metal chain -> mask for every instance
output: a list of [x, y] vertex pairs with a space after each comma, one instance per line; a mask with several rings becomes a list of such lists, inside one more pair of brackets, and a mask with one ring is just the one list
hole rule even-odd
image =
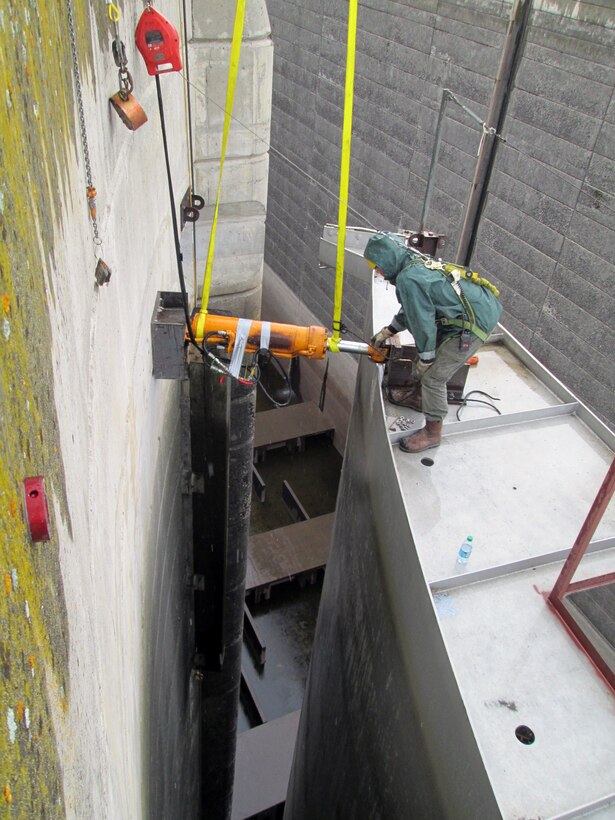
[[120, 37], [119, 24], [120, 13], [118, 7], [110, 0], [106, 0], [107, 4], [108, 16], [112, 23], [114, 28], [114, 39], [112, 45], [112, 52], [116, 66], [118, 67], [119, 93], [120, 97], [126, 102], [133, 89], [133, 79], [127, 67], [126, 47]]
[[72, 5], [71, 0], [66, 0], [68, 21], [70, 33], [73, 62], [73, 70], [80, 131], [86, 172], [86, 178], [87, 188], [86, 192], [93, 230], [94, 242], [97, 246], [103, 245], [99, 235], [96, 213], [96, 190], [93, 185], [89, 151], [83, 104], [82, 89], [78, 62], [75, 30]]

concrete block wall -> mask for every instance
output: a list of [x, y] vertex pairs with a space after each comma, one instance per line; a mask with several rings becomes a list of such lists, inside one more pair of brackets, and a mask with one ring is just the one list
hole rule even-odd
[[[221, 189], [221, 198], [209, 305], [232, 311], [235, 315], [256, 318], [260, 315], [263, 268], [264, 232], [269, 160], [268, 155], [271, 108], [271, 89], [273, 57], [269, 20], [265, 0], [251, 0], [246, 6], [241, 54]], [[191, 229], [184, 230], [186, 254], [191, 254], [190, 245], [196, 244], [197, 276], [197, 293], [200, 297], [218, 184], [235, 5], [213, 0], [200, 0], [192, 6], [192, 35], [190, 40], [192, 95], [194, 124], [195, 191], [205, 199], [206, 206], [195, 226], [195, 241]]]
[[[505, 128], [506, 143], [500, 146], [472, 264], [503, 288], [504, 325], [609, 424], [615, 424], [615, 330], [613, 307], [615, 224], [613, 218], [615, 108], [613, 47], [615, 10], [608, 0], [574, 3], [562, 0], [535, 0], [525, 52], [510, 103]], [[349, 223], [383, 229], [419, 226], [442, 88], [447, 87], [481, 118], [486, 115], [511, 10], [510, 0], [410, 0], [400, 3], [372, 0], [359, 5]], [[265, 260], [323, 323], [332, 323], [333, 271], [318, 269], [318, 241], [323, 223], [337, 221], [347, 4], [341, 2], [268, 0], [274, 46], [272, 137]], [[427, 227], [448, 235], [444, 257], [454, 258], [480, 137], [480, 127], [457, 106], [449, 104]], [[361, 334], [366, 310], [366, 287], [345, 277], [344, 318], [350, 329]]]

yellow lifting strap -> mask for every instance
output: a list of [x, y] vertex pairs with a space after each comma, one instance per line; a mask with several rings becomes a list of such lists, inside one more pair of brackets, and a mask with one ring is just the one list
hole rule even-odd
[[203, 337], [211, 283], [217, 226], [223, 170], [231, 121], [235, 90], [238, 73], [243, 32], [246, 0], [237, 0], [229, 69], [222, 141], [219, 174], [216, 199], [208, 249], [201, 300], [201, 305], [195, 334], [198, 339]]
[[340, 339], [342, 299], [347, 218], [353, 110], [356, 40], [358, 8], [358, 0], [349, 0], [345, 89], [342, 140], [338, 218], [338, 234], [336, 264], [336, 275], [333, 316], [333, 335], [329, 342], [329, 349], [338, 353], [338, 343]]

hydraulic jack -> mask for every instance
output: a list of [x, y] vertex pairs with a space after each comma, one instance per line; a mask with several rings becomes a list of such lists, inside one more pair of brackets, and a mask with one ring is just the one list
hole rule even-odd
[[237, 345], [241, 345], [244, 352], [255, 352], [263, 348], [269, 349], [272, 354], [281, 358], [292, 358], [300, 356], [312, 359], [323, 359], [328, 351], [335, 352], [345, 352], [369, 356], [374, 362], [381, 363], [386, 360], [386, 353], [364, 342], [357, 342], [333, 339], [325, 327], [315, 326], [303, 326], [244, 319], [209, 313], [204, 318], [198, 314], [192, 319], [192, 330], [194, 338], [198, 344], [223, 346], [228, 353], [232, 353]]

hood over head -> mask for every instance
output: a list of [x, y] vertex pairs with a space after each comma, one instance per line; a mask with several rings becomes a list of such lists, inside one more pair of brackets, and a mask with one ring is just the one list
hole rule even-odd
[[372, 263], [382, 271], [386, 279], [393, 280], [411, 257], [407, 247], [401, 238], [387, 233], [378, 233], [370, 238], [363, 253], [365, 259]]

